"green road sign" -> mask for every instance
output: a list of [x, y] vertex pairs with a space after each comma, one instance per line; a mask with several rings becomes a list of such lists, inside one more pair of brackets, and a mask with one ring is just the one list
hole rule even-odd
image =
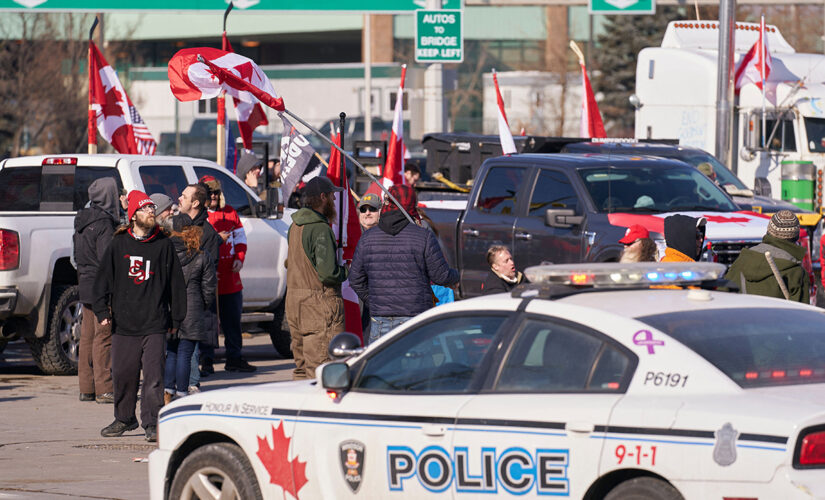
[[463, 61], [463, 39], [462, 10], [416, 10], [415, 57], [415, 62], [446, 63], [458, 63]]
[[631, 14], [635, 15], [642, 14], [655, 14], [655, 0], [589, 0], [589, 12], [592, 14]]
[[[224, 11], [230, 0], [63, 0], [0, 0], [0, 11], [81, 11], [104, 12], [160, 10], [161, 11], [190, 11], [194, 10], [217, 11]], [[426, 0], [358, 0], [351, 2], [335, 0], [234, 0], [234, 8], [245, 10], [264, 11], [346, 11], [392, 13], [411, 13], [426, 6]], [[461, 0], [442, 0], [443, 8], [456, 9], [461, 8]]]

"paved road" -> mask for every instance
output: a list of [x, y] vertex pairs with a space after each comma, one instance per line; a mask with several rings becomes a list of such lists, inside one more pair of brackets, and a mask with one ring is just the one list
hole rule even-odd
[[[77, 377], [43, 376], [36, 368], [25, 343], [16, 342], [8, 345], [0, 357], [0, 500], [9, 499], [143, 499], [148, 498], [148, 463], [142, 462], [156, 446], [145, 441], [142, 427], [119, 438], [101, 438], [98, 431], [113, 420], [113, 406], [78, 401]], [[222, 363], [216, 363], [216, 374], [202, 380], [202, 389], [206, 391], [242, 384], [262, 383], [290, 379], [294, 363], [280, 358], [270, 344], [268, 335], [244, 336], [245, 357], [259, 368], [255, 374], [224, 373]]]

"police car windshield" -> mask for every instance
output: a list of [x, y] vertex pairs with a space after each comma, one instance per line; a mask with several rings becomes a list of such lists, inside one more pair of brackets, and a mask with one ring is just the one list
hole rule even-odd
[[[671, 336], [694, 351], [723, 372], [742, 388], [819, 383], [825, 382], [825, 368], [821, 362], [825, 357], [825, 313], [815, 310], [792, 310], [777, 308], [732, 308], [668, 313], [636, 318]], [[783, 318], [780, 324], [776, 318]]]
[[604, 213], [623, 212], [652, 213], [695, 210], [729, 212], [739, 210], [736, 206], [720, 188], [696, 169], [680, 163], [662, 161], [661, 163], [647, 162], [648, 166], [623, 167], [603, 166], [579, 169], [578, 173], [583, 181], [597, 211]]

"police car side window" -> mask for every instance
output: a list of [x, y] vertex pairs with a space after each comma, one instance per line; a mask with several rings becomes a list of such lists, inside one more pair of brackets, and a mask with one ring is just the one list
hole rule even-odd
[[496, 167], [489, 170], [476, 203], [476, 210], [482, 213], [491, 214], [516, 216], [515, 211], [517, 204], [517, 197], [526, 168], [504, 167]]
[[546, 210], [551, 208], [568, 209], [575, 209], [578, 213], [578, 197], [574, 188], [570, 180], [565, 173], [553, 170], [541, 169], [530, 200], [529, 215], [531, 216], [544, 218]]
[[624, 377], [629, 361], [622, 353], [595, 336], [565, 324], [544, 320], [529, 320], [517, 337], [505, 361], [495, 389], [500, 392], [581, 392], [618, 390]]
[[498, 330], [506, 319], [505, 315], [478, 315], [471, 317], [449, 317], [430, 322], [408, 331], [368, 359], [353, 386], [354, 390], [402, 393], [463, 393], [468, 391], [476, 371], [485, 355], [494, 342]]

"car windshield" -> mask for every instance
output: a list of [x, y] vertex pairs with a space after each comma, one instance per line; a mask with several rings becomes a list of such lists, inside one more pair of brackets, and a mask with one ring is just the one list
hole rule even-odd
[[621, 167], [607, 166], [591, 168], [583, 168], [578, 171], [594, 204], [596, 210], [603, 213], [614, 212], [656, 213], [678, 211], [704, 210], [731, 212], [739, 209], [718, 186], [696, 169], [685, 164], [662, 160], [658, 162], [647, 162], [647, 166]]
[[668, 313], [636, 318], [671, 336], [697, 353], [724, 373], [743, 388], [788, 385], [825, 382], [825, 367], [822, 362], [825, 357], [825, 313], [819, 310], [790, 310], [786, 308], [732, 308]]
[[700, 153], [698, 154], [693, 154], [678, 158], [683, 161], [697, 167], [702, 163], [709, 163], [712, 167], [715, 174], [716, 174], [718, 183], [723, 186], [728, 185], [732, 185], [738, 189], [747, 190], [747, 186], [726, 167], [722, 164], [714, 157], [707, 153]]

